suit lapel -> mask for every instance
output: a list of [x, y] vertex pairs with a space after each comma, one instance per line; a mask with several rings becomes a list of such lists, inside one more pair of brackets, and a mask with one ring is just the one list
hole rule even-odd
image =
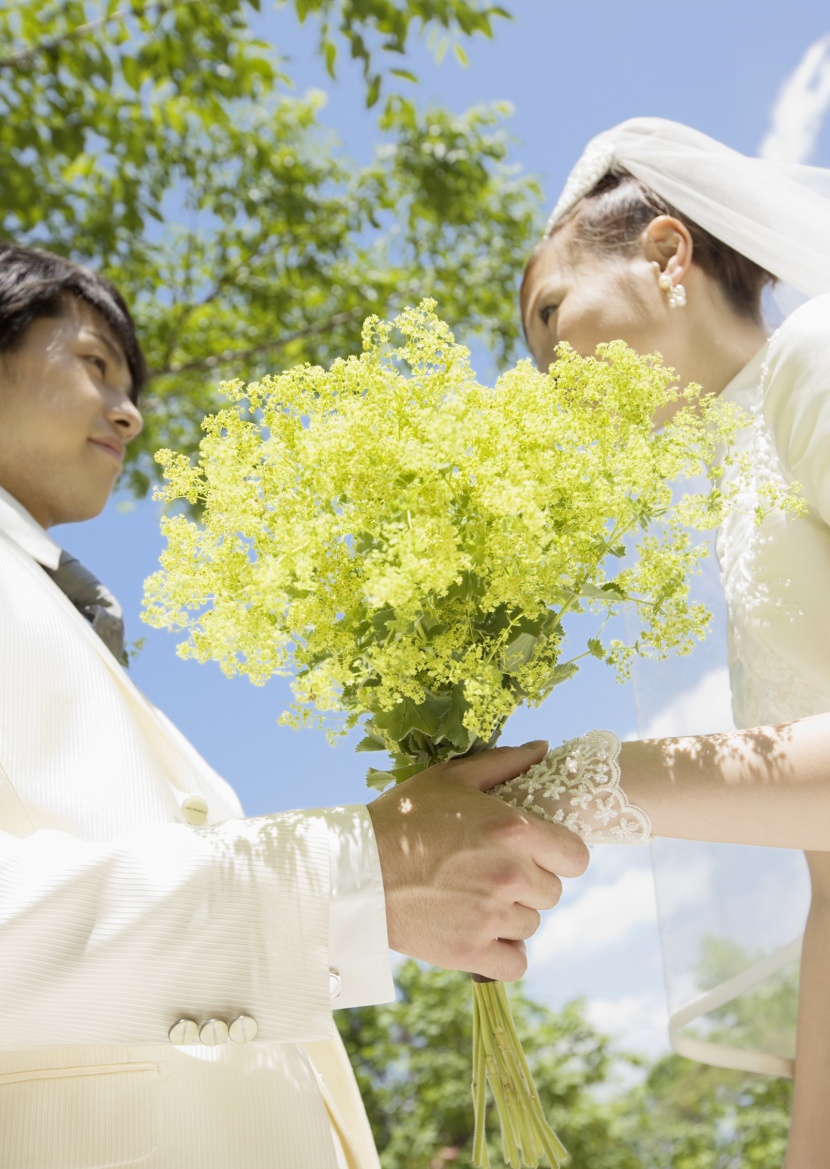
[[75, 635], [81, 637], [110, 673], [141, 728], [171, 785], [185, 796], [201, 789], [199, 771], [206, 767], [195, 751], [177, 734], [172, 734], [159, 714], [130, 679], [127, 672], [106, 647], [87, 620], [43, 570], [40, 565], [4, 533], [0, 532], [0, 538], [11, 553], [24, 563], [32, 579], [35, 597], [39, 591], [44, 597], [44, 602], [59, 606]]

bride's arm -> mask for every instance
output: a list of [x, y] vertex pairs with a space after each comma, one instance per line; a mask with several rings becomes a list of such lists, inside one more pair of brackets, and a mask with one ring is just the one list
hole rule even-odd
[[622, 742], [608, 732], [594, 732], [552, 750], [541, 764], [492, 792], [512, 804], [525, 807], [574, 830], [590, 843], [619, 840], [638, 843], [652, 835], [707, 841], [830, 851], [830, 712], [786, 724], [705, 736]]
[[787, 724], [706, 736], [622, 743], [619, 760], [621, 786], [628, 800], [648, 814], [654, 835], [679, 838], [826, 851], [830, 851], [830, 714], [822, 714]]

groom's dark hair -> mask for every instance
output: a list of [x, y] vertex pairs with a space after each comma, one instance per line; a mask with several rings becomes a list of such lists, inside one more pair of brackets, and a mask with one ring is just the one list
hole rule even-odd
[[131, 378], [131, 399], [136, 402], [148, 379], [147, 366], [128, 307], [118, 289], [106, 278], [86, 267], [56, 254], [0, 240], [0, 354], [13, 351], [19, 347], [28, 328], [38, 318], [64, 316], [69, 298], [75, 298], [91, 306], [105, 321], [124, 354]]

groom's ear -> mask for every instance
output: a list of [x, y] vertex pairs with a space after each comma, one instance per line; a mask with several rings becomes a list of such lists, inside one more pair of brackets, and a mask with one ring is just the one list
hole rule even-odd
[[669, 273], [676, 284], [682, 282], [691, 265], [694, 248], [692, 237], [688, 227], [680, 220], [673, 216], [661, 215], [651, 220], [640, 236], [645, 257], [648, 261], [659, 264], [660, 269]]

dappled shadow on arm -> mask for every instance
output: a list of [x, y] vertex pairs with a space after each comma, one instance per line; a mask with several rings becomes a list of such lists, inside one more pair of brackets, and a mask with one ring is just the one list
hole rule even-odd
[[708, 841], [830, 851], [830, 715], [820, 715], [795, 722], [712, 735], [644, 741], [633, 745], [624, 765], [623, 783], [630, 798], [650, 813], [656, 835]]

